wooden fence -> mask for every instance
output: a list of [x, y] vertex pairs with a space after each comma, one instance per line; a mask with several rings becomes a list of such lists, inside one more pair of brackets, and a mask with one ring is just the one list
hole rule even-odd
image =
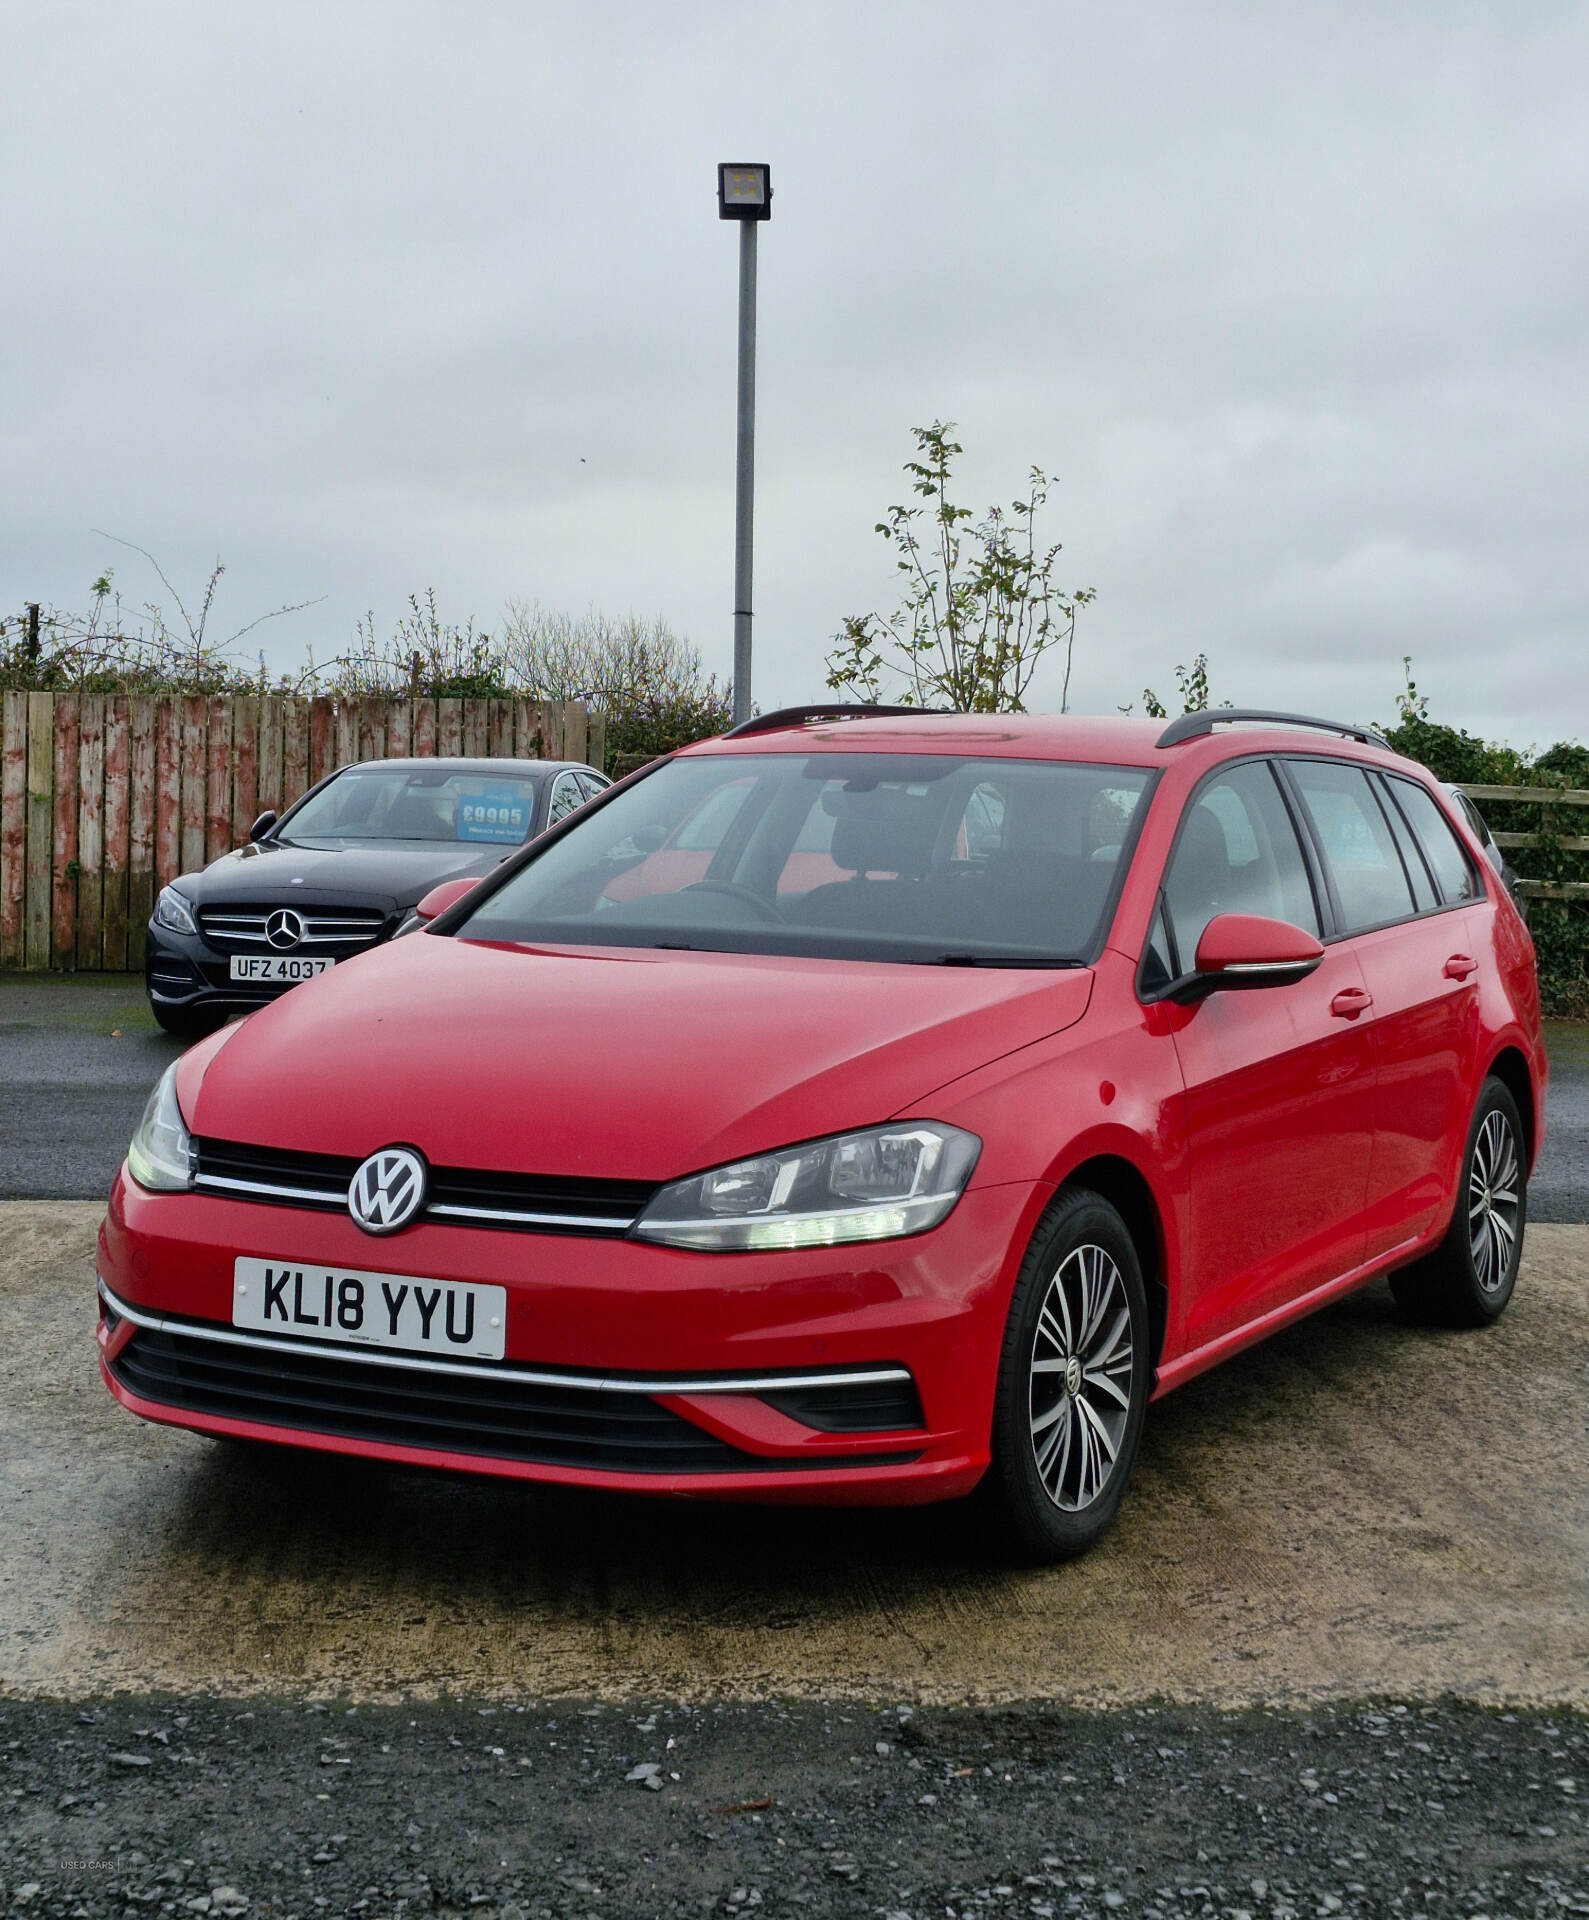
[[281, 810], [334, 768], [366, 759], [434, 754], [583, 760], [600, 739], [589, 741], [583, 703], [444, 699], [339, 701], [279, 695], [162, 698], [13, 692], [4, 694], [0, 732], [0, 968], [141, 970], [147, 919], [160, 886], [244, 842], [253, 819], [266, 808]]
[[[1464, 784], [1463, 789], [1475, 802], [1535, 805], [1542, 807], [1589, 808], [1589, 790], [1540, 788], [1482, 784]], [[1589, 881], [1543, 881], [1523, 879], [1520, 886], [1527, 897], [1554, 900], [1589, 900]], [[1492, 828], [1492, 836], [1499, 848], [1510, 851], [1539, 847], [1542, 835], [1529, 831], [1497, 831]], [[1552, 843], [1559, 851], [1576, 854], [1589, 853], [1589, 835], [1555, 837]]]

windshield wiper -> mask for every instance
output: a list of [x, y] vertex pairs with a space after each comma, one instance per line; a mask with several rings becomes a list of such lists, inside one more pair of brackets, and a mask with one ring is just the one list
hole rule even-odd
[[1044, 956], [1018, 957], [989, 955], [961, 952], [943, 954], [915, 963], [923, 965], [1014, 969], [1078, 969], [1084, 964], [1078, 959]]

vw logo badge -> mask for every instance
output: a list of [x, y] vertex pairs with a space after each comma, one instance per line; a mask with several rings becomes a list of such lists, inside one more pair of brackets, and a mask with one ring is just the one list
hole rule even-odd
[[279, 909], [268, 915], [265, 928], [266, 938], [271, 947], [284, 950], [296, 947], [304, 937], [304, 924], [300, 915], [293, 910]]
[[388, 1147], [370, 1155], [355, 1172], [348, 1191], [348, 1209], [357, 1227], [372, 1235], [390, 1234], [408, 1224], [420, 1210], [425, 1198], [427, 1168], [424, 1159], [414, 1150], [402, 1147]]

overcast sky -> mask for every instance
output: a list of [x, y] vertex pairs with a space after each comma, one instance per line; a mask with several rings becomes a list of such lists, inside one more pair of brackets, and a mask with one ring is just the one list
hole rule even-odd
[[775, 215], [761, 235], [755, 694], [764, 706], [820, 696], [830, 639], [845, 613], [892, 605], [895, 581], [873, 523], [902, 494], [914, 423], [957, 421], [967, 503], [1014, 498], [1034, 461], [1057, 476], [1048, 513], [1067, 582], [1099, 591], [1080, 625], [1072, 707], [1107, 712], [1206, 649], [1217, 699], [1390, 719], [1405, 652], [1439, 716], [1518, 745], [1589, 736], [1589, 15], [1585, 4], [1152, 4], [628, 3], [163, 4], [12, 0], [1, 9], [0, 606], [79, 605], [106, 563], [134, 601], [159, 592], [145, 564], [92, 529], [149, 547], [183, 589], [227, 561], [218, 615], [235, 625], [288, 599], [321, 603], [261, 631], [272, 667], [337, 652], [366, 608], [389, 631], [409, 591], [435, 585], [445, 617], [491, 626], [510, 594], [568, 608], [665, 615], [723, 673], [731, 660], [736, 230], [716, 219], [715, 162], [769, 160]]

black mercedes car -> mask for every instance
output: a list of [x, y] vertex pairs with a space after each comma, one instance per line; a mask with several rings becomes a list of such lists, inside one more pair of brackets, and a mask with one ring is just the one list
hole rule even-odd
[[145, 965], [146, 987], [154, 1017], [169, 1033], [198, 1035], [397, 933], [423, 895], [445, 880], [482, 876], [511, 852], [611, 784], [602, 774], [583, 764], [515, 759], [423, 758], [382, 760], [344, 767], [316, 785], [281, 816], [266, 811], [252, 826], [249, 844], [162, 889], [149, 922]]

